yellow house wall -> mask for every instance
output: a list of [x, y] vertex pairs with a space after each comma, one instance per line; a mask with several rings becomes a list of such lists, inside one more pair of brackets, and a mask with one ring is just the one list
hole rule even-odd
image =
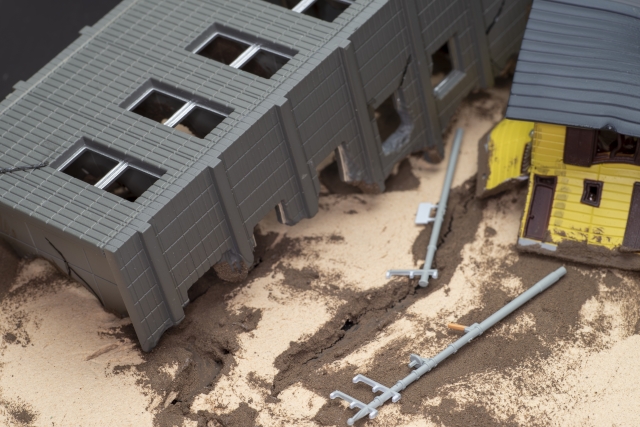
[[491, 132], [489, 140], [489, 174], [486, 185], [486, 189], [490, 190], [511, 179], [521, 177], [521, 168], [525, 145], [531, 141], [531, 133], [535, 127], [533, 122], [518, 121], [506, 119], [498, 124]]
[[[525, 214], [522, 221], [520, 235], [524, 237], [524, 229], [532, 195], [533, 175], [557, 176], [557, 183], [549, 225], [548, 229], [553, 243], [558, 243], [564, 240], [572, 240], [610, 248], [614, 248], [622, 244], [625, 231], [634, 183], [640, 181], [640, 167], [627, 164], [611, 163], [594, 165], [590, 167], [582, 167], [563, 164], [563, 156], [566, 126], [535, 123], [532, 153], [532, 165]], [[585, 179], [603, 182], [601, 202], [598, 208], [581, 203]]]

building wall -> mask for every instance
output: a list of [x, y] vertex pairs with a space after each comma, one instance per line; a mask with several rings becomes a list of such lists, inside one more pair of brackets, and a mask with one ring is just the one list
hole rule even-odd
[[532, 0], [482, 0], [485, 23], [485, 27], [488, 31], [487, 36], [494, 72], [499, 73], [506, 65], [510, 57], [518, 52], [521, 43], [523, 38], [525, 28], [532, 2]]
[[0, 205], [0, 237], [6, 240], [21, 256], [40, 256], [49, 260], [65, 274], [69, 275], [85, 286], [89, 287], [106, 309], [120, 315], [126, 315], [127, 310], [123, 302], [112, 271], [103, 252], [93, 244], [70, 233], [63, 233], [45, 222]]
[[[557, 183], [548, 230], [553, 243], [557, 244], [565, 240], [570, 240], [611, 249], [622, 245], [630, 206], [632, 192], [634, 183], [640, 181], [640, 167], [628, 164], [614, 163], [599, 164], [588, 167], [582, 167], [563, 164], [563, 157], [566, 126], [536, 123], [535, 128], [532, 155], [532, 167], [525, 213], [529, 211], [534, 175], [557, 176]], [[604, 182], [600, 207], [594, 207], [581, 203], [585, 179]], [[524, 229], [528, 215], [524, 214], [519, 235], [524, 237]]]
[[193, 283], [221, 259], [223, 253], [233, 248], [232, 238], [227, 220], [218, 196], [210, 168], [205, 168], [187, 184], [170, 202], [163, 206], [150, 222], [162, 253], [163, 260], [154, 260], [154, 263], [165, 262], [174, 286], [179, 292], [181, 303], [185, 305], [188, 301], [187, 290]]
[[462, 0], [441, 1], [423, 0], [416, 0], [423, 40], [430, 66], [432, 68], [432, 55], [451, 38], [455, 37], [457, 48], [457, 54], [461, 61], [461, 71], [465, 73], [464, 78], [460, 81], [441, 99], [435, 99], [442, 129], [446, 128], [461, 100], [472, 90], [478, 86], [478, 50], [475, 44], [475, 33], [473, 29], [473, 17], [466, 1]]

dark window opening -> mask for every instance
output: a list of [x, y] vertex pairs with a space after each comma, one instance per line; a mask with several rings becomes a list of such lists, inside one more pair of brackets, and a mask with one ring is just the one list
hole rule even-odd
[[203, 138], [207, 135], [225, 119], [225, 116], [196, 106], [180, 123], [175, 126], [176, 129], [197, 137], [199, 138]]
[[406, 106], [402, 89], [399, 88], [380, 104], [373, 112], [374, 118], [380, 139], [382, 143], [382, 151], [384, 155], [389, 155], [398, 152], [403, 149], [410, 138], [414, 126], [412, 118]]
[[313, 1], [297, 0], [263, 0], [268, 2], [294, 11], [300, 13], [328, 22], [332, 22], [345, 10], [353, 3], [353, 0], [317, 0]]
[[619, 161], [633, 161], [637, 152], [638, 144], [638, 138], [619, 134], [613, 131], [600, 130], [597, 135], [596, 152], [594, 162]]
[[603, 184], [603, 182], [597, 181], [585, 180], [583, 194], [581, 199], [581, 203], [596, 207], [599, 207], [601, 199]]
[[227, 117], [226, 115], [210, 110], [203, 108], [193, 101], [187, 101], [158, 91], [154, 90], [148, 95], [131, 111], [192, 136], [200, 138], [204, 138]]
[[375, 110], [374, 115], [380, 137], [382, 142], [386, 141], [393, 133], [397, 131], [401, 124], [401, 118], [396, 108], [394, 101], [394, 95], [391, 95]]
[[105, 190], [113, 194], [123, 198], [131, 202], [133, 202], [139, 197], [160, 178], [157, 177], [132, 167], [128, 167], [127, 169], [107, 186]]
[[269, 3], [284, 7], [289, 9], [293, 9], [299, 2], [300, 4], [300, 0], [263, 0]]
[[433, 65], [431, 79], [432, 88], [435, 88], [447, 78], [454, 69], [449, 40], [432, 55], [432, 61]]
[[216, 35], [214, 39], [212, 40], [199, 51], [197, 53], [208, 58], [225, 64], [230, 65], [245, 51], [250, 47], [250, 45], [221, 35]]
[[154, 90], [141, 102], [136, 107], [131, 110], [135, 113], [160, 123], [164, 123], [170, 119], [176, 112], [186, 104], [186, 101], [168, 95]]
[[288, 62], [289, 58], [272, 52], [261, 49], [248, 61], [240, 67], [240, 69], [263, 78], [269, 79], [284, 65]]
[[336, 0], [317, 0], [310, 6], [301, 13], [328, 22], [332, 22], [345, 10], [349, 7], [351, 3], [344, 2]]
[[640, 138], [621, 134], [614, 131], [605, 129], [597, 130], [582, 128], [567, 127], [566, 132], [564, 151], [563, 163], [579, 166], [589, 167], [593, 164], [613, 162], [611, 163], [630, 163], [640, 165]]
[[62, 171], [66, 174], [92, 185], [96, 184], [110, 172], [114, 167], [118, 165], [118, 161], [106, 156], [88, 149], [86, 149], [68, 165]]

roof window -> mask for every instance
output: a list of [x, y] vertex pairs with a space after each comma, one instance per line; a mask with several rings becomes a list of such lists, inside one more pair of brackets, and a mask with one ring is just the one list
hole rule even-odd
[[280, 70], [297, 52], [279, 45], [219, 24], [214, 24], [210, 29], [192, 43], [187, 49], [202, 56], [258, 76], [266, 79], [270, 78]]
[[355, 2], [352, 0], [264, 0], [270, 3], [287, 8], [295, 12], [304, 14], [328, 22], [332, 22], [345, 10]]
[[203, 107], [195, 101], [189, 101], [169, 94], [154, 88], [146, 92], [141, 98], [130, 110], [133, 112], [155, 121], [201, 139], [205, 137], [226, 118], [225, 114]]
[[127, 200], [133, 202], [158, 180], [163, 172], [152, 167], [147, 167], [139, 161], [134, 160], [106, 148], [103, 153], [98, 144], [89, 141], [81, 140], [79, 148], [75, 147], [66, 160], [59, 160], [57, 169], [68, 175]]

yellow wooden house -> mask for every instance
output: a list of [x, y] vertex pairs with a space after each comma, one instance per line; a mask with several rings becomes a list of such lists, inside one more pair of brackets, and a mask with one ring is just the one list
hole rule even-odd
[[518, 62], [506, 119], [493, 129], [480, 143], [480, 165], [478, 177], [479, 196], [495, 193], [516, 180], [528, 179], [528, 193], [518, 238], [518, 246], [522, 249], [588, 263], [636, 270], [640, 268], [640, 36], [640, 12], [626, 1], [607, 0], [583, 2], [568, 0], [535, 0]]

